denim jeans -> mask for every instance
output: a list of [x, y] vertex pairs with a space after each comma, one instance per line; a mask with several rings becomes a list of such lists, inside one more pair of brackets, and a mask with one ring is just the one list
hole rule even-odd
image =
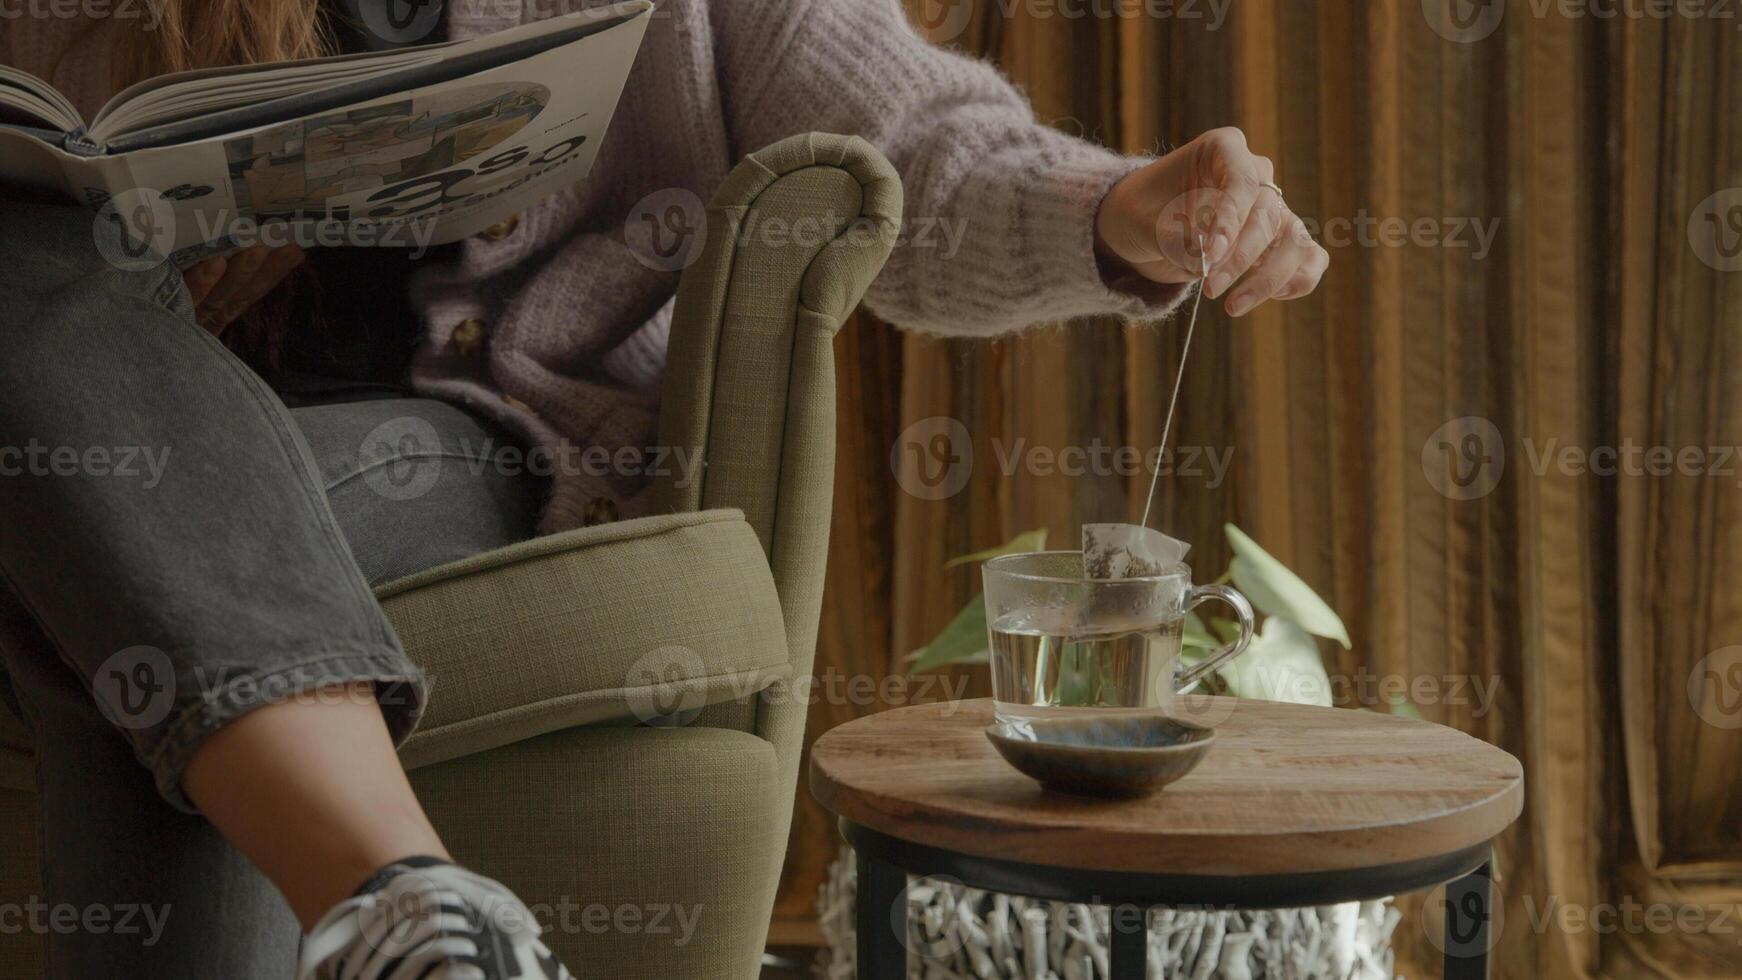
[[291, 975], [298, 925], [273, 887], [201, 817], [180, 789], [181, 773], [207, 736], [231, 720], [272, 701], [343, 683], [373, 682], [393, 737], [409, 736], [423, 707], [425, 686], [372, 594], [371, 585], [530, 536], [544, 488], [512, 467], [491, 465], [510, 439], [457, 407], [385, 388], [321, 385], [274, 390], [195, 323], [189, 298], [174, 268], [126, 269], [106, 261], [95, 245], [92, 214], [76, 208], [0, 203], [0, 648], [9, 706], [23, 717], [36, 749], [45, 902], [134, 917], [135, 930], [47, 930], [51, 975], [60, 978], [277, 978]]

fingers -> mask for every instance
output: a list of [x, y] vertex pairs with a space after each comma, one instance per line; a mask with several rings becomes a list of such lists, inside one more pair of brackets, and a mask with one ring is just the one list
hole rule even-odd
[[1244, 134], [1237, 128], [1229, 127], [1212, 131], [1200, 137], [1209, 184], [1218, 191], [1208, 232], [1205, 255], [1212, 268], [1221, 263], [1233, 247], [1260, 195], [1263, 182], [1273, 179], [1273, 167], [1269, 161], [1250, 152]]
[[1281, 233], [1255, 267], [1239, 284], [1229, 296], [1227, 310], [1230, 316], [1243, 316], [1272, 298], [1284, 299], [1306, 294], [1315, 287], [1329, 264], [1329, 254], [1309, 236], [1299, 218], [1290, 214]]
[[231, 254], [222, 275], [197, 308], [199, 322], [210, 332], [218, 334], [278, 285], [288, 273], [303, 261], [304, 251], [295, 245], [274, 248], [256, 246]]
[[1299, 267], [1280, 292], [1273, 294], [1272, 298], [1285, 301], [1301, 298], [1316, 290], [1329, 266], [1330, 258], [1328, 251], [1320, 244], [1313, 242], [1310, 252], [1305, 262]]
[[1299, 223], [1279, 195], [1270, 187], [1263, 187], [1232, 247], [1218, 264], [1213, 267], [1205, 286], [1207, 298], [1215, 299], [1222, 295], [1264, 256], [1279, 239], [1290, 222]]
[[222, 276], [226, 266], [226, 258], [219, 256], [202, 261], [184, 270], [184, 281], [189, 291], [192, 302], [197, 307], [205, 301], [211, 290]]
[[215, 333], [228, 324], [240, 310], [230, 313], [233, 305], [262, 263], [266, 260], [269, 250], [263, 246], [254, 246], [237, 251], [226, 257], [226, 264], [222, 274], [209, 290], [203, 302], [197, 305], [200, 323]]

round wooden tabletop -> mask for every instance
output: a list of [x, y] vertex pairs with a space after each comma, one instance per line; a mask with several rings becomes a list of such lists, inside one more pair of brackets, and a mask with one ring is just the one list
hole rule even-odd
[[1136, 800], [1097, 800], [1050, 793], [1003, 761], [983, 733], [993, 717], [990, 699], [902, 707], [858, 719], [821, 735], [811, 752], [810, 787], [818, 802], [845, 820], [904, 841], [980, 857], [1061, 867], [1160, 874], [1249, 875], [1351, 870], [1438, 857], [1482, 844], [1504, 830], [1522, 812], [1522, 767], [1509, 753], [1460, 732], [1428, 722], [1373, 712], [1195, 696], [1181, 699], [1180, 715], [1214, 726], [1217, 740], [1199, 767], [1155, 796]]

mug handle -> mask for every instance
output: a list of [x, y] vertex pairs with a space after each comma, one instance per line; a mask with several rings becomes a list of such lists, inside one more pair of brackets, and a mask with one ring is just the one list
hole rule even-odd
[[1188, 596], [1187, 611], [1193, 610], [1206, 601], [1214, 599], [1221, 600], [1233, 608], [1241, 631], [1235, 642], [1225, 645], [1191, 668], [1180, 673], [1176, 683], [1176, 691], [1184, 691], [1247, 649], [1254, 634], [1255, 622], [1253, 610], [1244, 596], [1234, 589], [1220, 585], [1194, 586]]

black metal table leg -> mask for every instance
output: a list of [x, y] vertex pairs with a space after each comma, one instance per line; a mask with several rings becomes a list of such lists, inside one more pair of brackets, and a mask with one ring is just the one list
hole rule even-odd
[[897, 922], [905, 931], [908, 880], [907, 873], [860, 850], [857, 854], [858, 891], [856, 909], [857, 956], [856, 969], [858, 980], [906, 980], [906, 934], [897, 935]]
[[1116, 905], [1111, 907], [1109, 920], [1111, 937], [1109, 971], [1111, 980], [1147, 980], [1147, 909], [1141, 906], [1129, 905]]
[[1473, 872], [1446, 885], [1445, 904], [1445, 958], [1444, 975], [1447, 980], [1487, 980], [1491, 914], [1491, 865], [1485, 863]]

